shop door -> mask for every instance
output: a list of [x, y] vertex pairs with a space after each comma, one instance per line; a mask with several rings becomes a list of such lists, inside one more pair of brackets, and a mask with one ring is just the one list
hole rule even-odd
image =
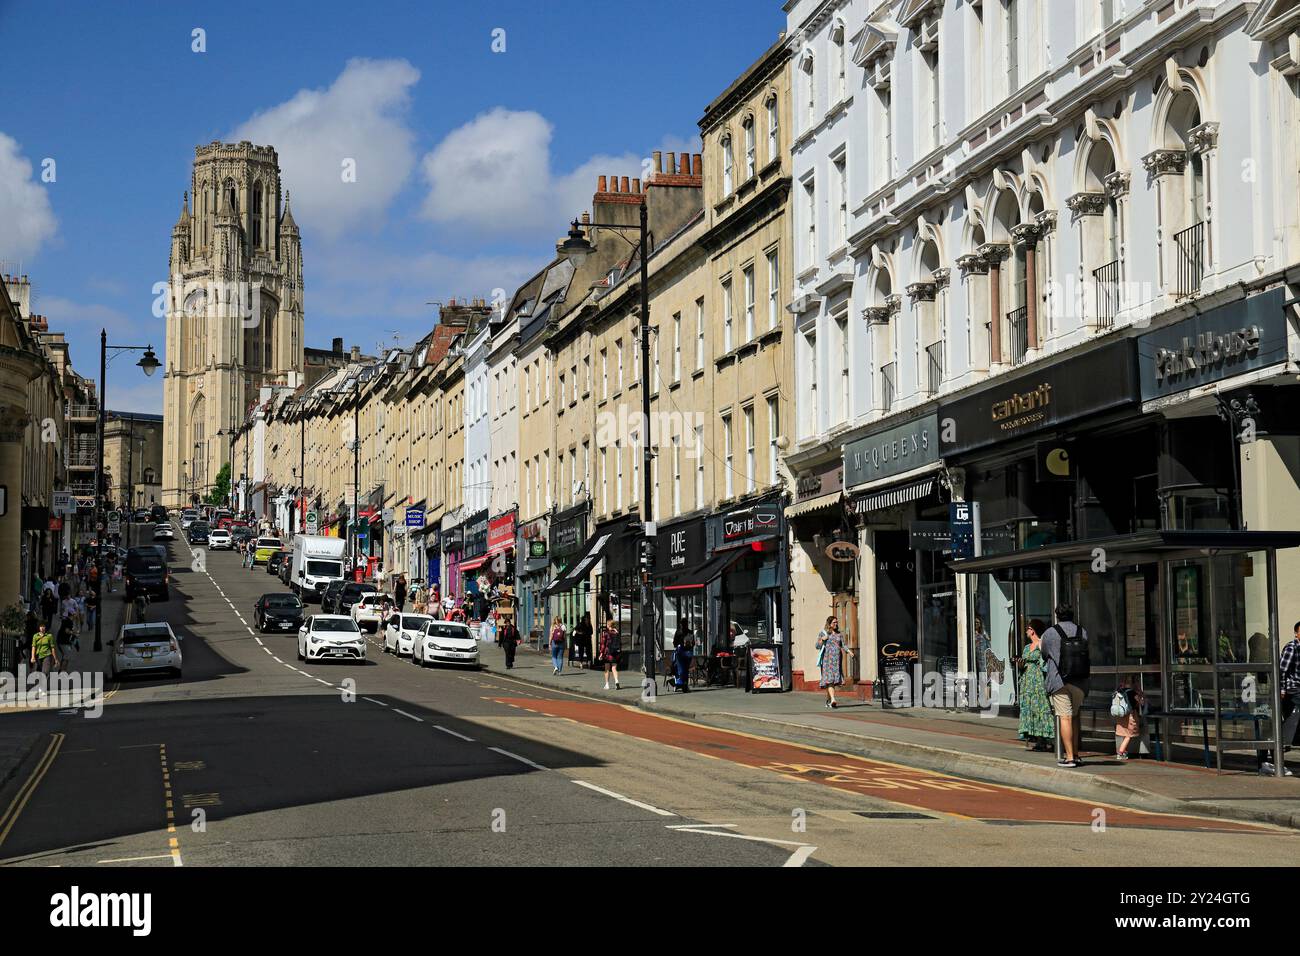
[[840, 592], [833, 595], [833, 613], [840, 626], [847, 647], [853, 651], [852, 657], [842, 662], [846, 682], [850, 681], [857, 682], [861, 676], [861, 656], [859, 652], [858, 602], [855, 594]]
[[970, 702], [984, 708], [988, 706], [1018, 707], [1018, 677], [1013, 659], [1020, 656], [1027, 641], [1024, 633], [1032, 621], [1044, 629], [1051, 623], [1053, 610], [1050, 564], [1037, 564], [1004, 569], [980, 575], [973, 595], [972, 632], [971, 646], [974, 657], [972, 670], [976, 676], [978, 697]]

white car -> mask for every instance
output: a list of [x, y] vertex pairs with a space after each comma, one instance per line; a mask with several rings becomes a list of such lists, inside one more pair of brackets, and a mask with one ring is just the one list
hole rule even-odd
[[[351, 616], [360, 629], [368, 629], [374, 633], [378, 633], [380, 626], [388, 615], [389, 610], [395, 607], [396, 603], [391, 595], [378, 592], [369, 592], [363, 594], [357, 602], [351, 607]], [[383, 608], [386, 603], [389, 609]]]
[[159, 524], [155, 526], [153, 534], [153, 540], [157, 541], [162, 540], [174, 540], [174, 530], [170, 524]]
[[462, 623], [432, 620], [427, 623], [414, 644], [412, 661], [424, 667], [431, 663], [445, 663], [470, 666], [477, 669], [479, 665], [478, 643], [467, 625]]
[[229, 550], [233, 549], [233, 539], [231, 533], [226, 529], [214, 529], [209, 532], [208, 541], [209, 550]]
[[345, 615], [312, 615], [299, 630], [297, 652], [299, 660], [348, 659], [364, 662], [366, 658], [366, 642], [355, 621]]
[[191, 524], [200, 519], [197, 510], [184, 510], [181, 515], [181, 526], [182, 530], [188, 530]]
[[384, 631], [383, 649], [385, 653], [394, 653], [400, 656], [412, 656], [414, 643], [426, 626], [433, 618], [427, 615], [407, 614], [392, 614]]
[[110, 649], [110, 674], [114, 680], [128, 673], [151, 671], [167, 671], [180, 678], [183, 662], [178, 637], [167, 622], [147, 622], [123, 625]]

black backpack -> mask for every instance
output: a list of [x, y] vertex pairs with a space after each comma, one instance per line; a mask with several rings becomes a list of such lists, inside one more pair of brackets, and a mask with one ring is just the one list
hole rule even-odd
[[1060, 655], [1057, 664], [1058, 674], [1065, 683], [1075, 683], [1090, 677], [1090, 663], [1088, 645], [1083, 628], [1077, 625], [1073, 635], [1069, 635], [1058, 625], [1051, 626], [1061, 635]]

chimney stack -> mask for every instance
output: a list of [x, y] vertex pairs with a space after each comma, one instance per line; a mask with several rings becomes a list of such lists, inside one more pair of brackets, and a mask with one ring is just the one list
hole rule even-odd
[[653, 168], [655, 172], [662, 172], [662, 152], [657, 150], [652, 152]]
[[350, 360], [355, 362], [360, 360], [361, 355], [359, 346], [353, 345], [350, 351]]

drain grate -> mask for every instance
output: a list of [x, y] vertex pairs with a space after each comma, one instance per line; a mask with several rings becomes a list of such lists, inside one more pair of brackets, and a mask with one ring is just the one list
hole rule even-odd
[[854, 811], [855, 815], [871, 819], [915, 819], [932, 820], [937, 818], [930, 815], [916, 812], [898, 811]]

